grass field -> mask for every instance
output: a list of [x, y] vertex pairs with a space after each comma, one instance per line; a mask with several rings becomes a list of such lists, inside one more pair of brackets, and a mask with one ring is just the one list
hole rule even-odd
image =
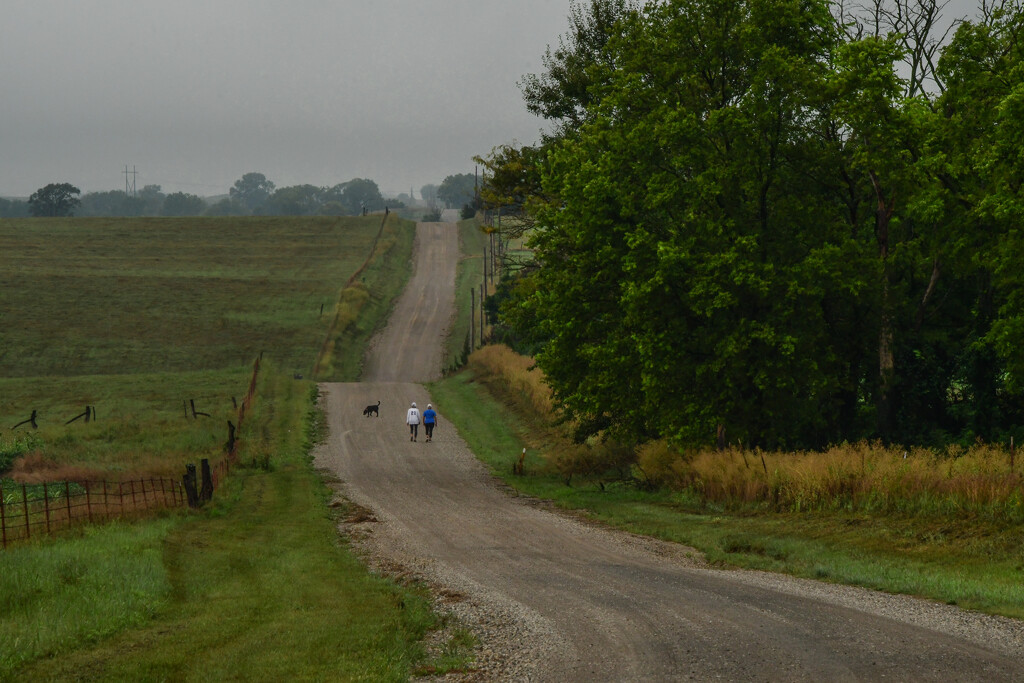
[[[431, 394], [476, 454], [509, 485], [532, 496], [553, 501], [565, 508], [588, 511], [595, 520], [637, 533], [650, 535], [698, 548], [713, 564], [765, 570], [919, 596], [990, 613], [1024, 618], [1024, 549], [1019, 542], [1024, 528], [1019, 514], [1009, 514], [1002, 507], [949, 507], [933, 495], [924, 506], [912, 503], [916, 492], [908, 486], [903, 494], [907, 503], [874, 510], [825, 505], [799, 511], [793, 507], [781, 509], [739, 495], [710, 501], [698, 487], [645, 490], [633, 480], [614, 481], [595, 476], [573, 478], [569, 486], [559, 463], [574, 447], [552, 429], [548, 404], [527, 370], [530, 362], [489, 358], [497, 347], [487, 347], [472, 358], [467, 370], [430, 386]], [[713, 467], [760, 482], [761, 463], [746, 469], [737, 454], [722, 454]], [[512, 464], [526, 447], [525, 476], [512, 475]], [[1005, 476], [1005, 462], [999, 458], [988, 464], [997, 480]], [[766, 460], [772, 472], [786, 456], [777, 453]], [[822, 479], [828, 481], [828, 466], [821, 468]], [[939, 477], [949, 475], [949, 463]]]
[[[465, 663], [465, 639], [442, 645], [443, 656], [432, 660], [419, 641], [438, 624], [423, 590], [369, 575], [337, 535], [335, 520], [345, 507], [328, 507], [329, 491], [307, 455], [319, 423], [312, 382], [302, 379], [327, 349], [323, 379], [356, 379], [367, 337], [378, 327], [408, 275], [413, 225], [391, 217], [381, 233], [380, 216], [366, 219], [165, 219], [0, 221], [0, 354], [0, 470], [13, 461], [20, 474], [53, 475], [82, 472], [181, 471], [182, 463], [220, 454], [226, 434], [223, 426], [246, 389], [255, 355], [265, 353], [257, 394], [242, 434], [240, 462], [216, 493], [213, 504], [197, 512], [172, 511], [147, 520], [79, 528], [54, 539], [35, 539], [0, 552], [0, 680], [406, 680], [415, 670], [442, 671]], [[96, 406], [97, 421], [63, 424], [86, 405]], [[8, 429], [37, 409], [40, 429]], [[211, 416], [194, 419], [184, 413], [189, 398]], [[367, 266], [347, 289], [344, 285], [369, 257]]]
[[[54, 470], [170, 473], [187, 461], [216, 456], [227, 437], [226, 424], [247, 386], [253, 360], [262, 353], [284, 374], [308, 376], [325, 344], [340, 361], [319, 374], [322, 379], [355, 379], [361, 369], [362, 349], [406, 279], [413, 225], [392, 218], [381, 231], [381, 216], [363, 218], [28, 219], [0, 221], [0, 427], [11, 427], [37, 412], [39, 451]], [[24, 450], [27, 425], [0, 437], [0, 467]], [[88, 406], [96, 408], [97, 420], [64, 425]], [[376, 244], [377, 253], [352, 287], [342, 292], [345, 283], [370, 256]], [[208, 417], [190, 419], [191, 402]]]

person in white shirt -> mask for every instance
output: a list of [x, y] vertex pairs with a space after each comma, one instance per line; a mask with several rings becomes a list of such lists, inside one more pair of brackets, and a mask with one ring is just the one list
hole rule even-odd
[[407, 413], [406, 423], [410, 428], [410, 441], [416, 441], [418, 434], [418, 426], [420, 422], [420, 415], [415, 402], [412, 402], [411, 406]]

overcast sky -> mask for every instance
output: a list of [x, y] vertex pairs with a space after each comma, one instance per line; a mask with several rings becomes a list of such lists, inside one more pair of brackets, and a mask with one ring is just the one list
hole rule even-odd
[[[26, 196], [50, 182], [70, 182], [85, 192], [125, 188], [125, 167], [137, 169], [136, 188], [155, 183], [166, 192], [183, 191], [206, 196], [225, 193], [246, 171], [262, 172], [279, 187], [298, 184], [331, 185], [357, 177], [374, 179], [385, 194], [413, 191], [453, 173], [473, 172], [472, 158], [506, 142], [534, 143], [545, 123], [526, 112], [517, 83], [525, 74], [541, 72], [543, 52], [567, 30], [568, 0], [4, 0], [0, 8], [0, 196]], [[951, 0], [946, 16], [974, 14], [975, 0]]]
[[524, 74], [541, 71], [543, 53], [567, 29], [568, 0], [3, 0], [0, 16], [0, 196], [26, 196], [49, 182], [70, 182], [85, 192], [125, 188], [125, 166], [137, 169], [136, 188], [155, 183], [165, 190], [211, 195], [223, 193], [246, 172], [260, 171], [278, 186], [299, 184], [330, 185], [357, 177], [374, 179], [385, 193], [407, 192], [455, 173], [473, 172], [472, 157], [505, 142], [534, 143], [544, 122], [526, 112], [517, 83]]

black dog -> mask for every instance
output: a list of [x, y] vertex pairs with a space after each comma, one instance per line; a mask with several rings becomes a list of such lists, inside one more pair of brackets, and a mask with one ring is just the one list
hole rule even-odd
[[376, 405], [368, 405], [363, 411], [363, 416], [370, 416], [371, 413], [375, 416], [379, 417], [379, 409], [380, 401], [378, 401]]

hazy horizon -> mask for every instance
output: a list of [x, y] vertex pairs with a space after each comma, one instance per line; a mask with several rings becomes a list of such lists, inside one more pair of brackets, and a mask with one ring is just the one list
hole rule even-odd
[[439, 183], [449, 174], [473, 172], [472, 157], [503, 143], [536, 141], [545, 122], [527, 113], [516, 83], [525, 74], [540, 71], [545, 47], [555, 44], [567, 28], [568, 0], [527, 0], [499, 4], [446, 0], [429, 3], [389, 0], [364, 3], [300, 0], [288, 3], [265, 0], [180, 0], [176, 3], [115, 0], [73, 3], [50, 0], [7, 0], [0, 29], [0, 116], [6, 134], [0, 164], [0, 196], [25, 197], [50, 182], [69, 182], [85, 192], [125, 189], [125, 167], [136, 169], [135, 186], [160, 185], [165, 193], [182, 191], [203, 196], [223, 194], [246, 172], [260, 172], [279, 187], [309, 183], [329, 186], [358, 177], [373, 179], [384, 193], [392, 195]]

